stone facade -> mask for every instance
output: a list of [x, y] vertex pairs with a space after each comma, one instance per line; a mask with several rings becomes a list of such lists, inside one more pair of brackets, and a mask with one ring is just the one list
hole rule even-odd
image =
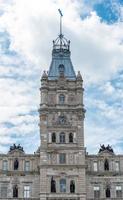
[[18, 148], [13, 148], [13, 150], [11, 150], [6, 154], [0, 154], [0, 199], [13, 199], [14, 196], [16, 200], [16, 197], [24, 199], [23, 198], [30, 195], [31, 197], [35, 199], [39, 199], [39, 184], [40, 180], [39, 171], [40, 153], [38, 152], [34, 154], [27, 154], [23, 151]]
[[76, 75], [75, 74], [70, 57], [70, 42], [61, 35], [53, 42], [52, 60], [48, 74], [44, 72], [41, 79], [41, 101], [39, 110], [40, 124], [39, 122], [40, 132], [40, 138], [41, 144], [36, 153], [32, 154], [26, 154], [20, 145], [16, 146], [15, 144], [12, 146], [7, 154], [0, 154], [0, 199], [17, 199], [58, 200], [73, 200], [116, 199], [123, 199], [123, 155], [115, 155], [112, 148], [109, 145], [106, 147], [102, 145], [98, 154], [96, 155], [88, 155], [84, 146], [84, 123], [85, 111], [83, 103], [83, 81], [80, 72]]

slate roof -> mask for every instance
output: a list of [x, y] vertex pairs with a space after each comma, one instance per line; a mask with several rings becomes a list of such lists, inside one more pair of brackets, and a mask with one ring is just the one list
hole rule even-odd
[[64, 39], [63, 35], [61, 39], [60, 36], [54, 41], [53, 42], [53, 48], [52, 55], [52, 59], [48, 75], [48, 79], [50, 80], [54, 80], [58, 79], [59, 75], [60, 75], [59, 72], [59, 65], [64, 65], [64, 75], [67, 79], [71, 80], [75, 80], [76, 79], [76, 75], [71, 61], [70, 55], [71, 53], [69, 49], [70, 41], [68, 41], [65, 37]]

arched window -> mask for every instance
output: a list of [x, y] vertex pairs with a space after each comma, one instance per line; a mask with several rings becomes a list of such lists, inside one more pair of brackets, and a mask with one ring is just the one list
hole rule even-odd
[[65, 133], [63, 132], [61, 133], [60, 134], [60, 143], [65, 143]]
[[107, 159], [105, 159], [104, 165], [104, 169], [105, 171], [109, 171], [109, 163]]
[[75, 193], [75, 184], [74, 180], [71, 180], [70, 185], [70, 193]]
[[108, 186], [106, 189], [106, 198], [110, 198], [110, 188]]
[[65, 71], [64, 67], [64, 66], [65, 65], [61, 64], [59, 66], [59, 75], [62, 76], [64, 75], [64, 69]]
[[19, 198], [18, 197], [18, 186], [16, 184], [13, 188], [13, 197]]
[[62, 94], [60, 94], [59, 97], [59, 102], [60, 104], [64, 104], [65, 100], [65, 96]]
[[69, 136], [69, 142], [72, 143], [73, 143], [73, 133], [70, 133]]
[[18, 159], [15, 159], [14, 162], [14, 170], [18, 170], [19, 166], [19, 164]]
[[56, 141], [56, 133], [52, 133], [52, 142], [55, 143]]
[[54, 179], [53, 178], [52, 176], [51, 181], [51, 193], [56, 193], [56, 183]]
[[60, 182], [60, 192], [66, 192], [66, 179], [61, 179]]

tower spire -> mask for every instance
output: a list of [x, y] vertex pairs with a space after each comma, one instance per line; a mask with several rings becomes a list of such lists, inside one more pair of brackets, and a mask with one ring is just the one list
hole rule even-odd
[[53, 51], [58, 50], [62, 51], [65, 50], [69, 51], [70, 43], [70, 41], [65, 38], [62, 32], [62, 19], [63, 15], [61, 10], [59, 9], [58, 9], [60, 16], [60, 33], [56, 39], [54, 40], [53, 41]]

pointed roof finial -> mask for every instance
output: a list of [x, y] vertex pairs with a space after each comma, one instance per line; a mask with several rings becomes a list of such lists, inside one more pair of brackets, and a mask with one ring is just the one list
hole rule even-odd
[[53, 51], [58, 50], [62, 51], [65, 50], [69, 51], [70, 49], [69, 50], [70, 46], [70, 41], [65, 38], [62, 32], [62, 19], [63, 15], [61, 10], [59, 9], [58, 9], [60, 16], [60, 33], [56, 39], [54, 40], [53, 41]]

